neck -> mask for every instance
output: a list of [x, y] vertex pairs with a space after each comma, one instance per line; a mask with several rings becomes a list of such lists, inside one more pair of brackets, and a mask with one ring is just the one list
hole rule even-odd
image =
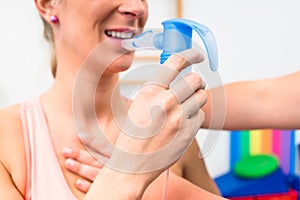
[[[107, 127], [114, 124], [114, 120], [113, 111], [118, 111], [117, 115], [122, 117], [127, 115], [127, 104], [116, 86], [119, 80], [117, 72], [113, 73], [108, 72], [107, 67], [119, 56], [118, 51], [112, 48], [106, 48], [105, 44], [99, 47], [101, 48], [97, 48], [89, 55], [88, 59], [82, 59], [83, 57], [61, 46], [57, 46], [57, 68], [56, 79], [51, 89], [44, 95], [44, 99], [52, 102], [47, 105], [52, 105], [49, 110], [55, 111], [61, 115], [69, 114], [66, 116], [70, 119], [76, 119], [84, 129], [91, 127], [88, 125], [100, 123]], [[97, 119], [97, 123], [93, 120]]]
[[[112, 110], [112, 101], [114, 105], [124, 104], [124, 100], [121, 95], [117, 86], [119, 80], [117, 72], [113, 73], [108, 73], [108, 66], [122, 55], [129, 52], [125, 50], [120, 50], [120, 48], [115, 46], [112, 40], [107, 40], [93, 49], [86, 49], [79, 52], [75, 51], [63, 42], [56, 44], [57, 58], [57, 64], [58, 64], [55, 83], [49, 92], [52, 94], [54, 100], [58, 100], [65, 103], [71, 114], [72, 112], [72, 107], [76, 109], [85, 118], [94, 115], [95, 110], [97, 114], [106, 112], [101, 117], [111, 116]], [[89, 52], [89, 54], [85, 54], [84, 52]]]
[[59, 71], [53, 85], [47, 93], [43, 97], [43, 99], [56, 106], [61, 112], [68, 113], [73, 116], [74, 108], [77, 113], [81, 113], [85, 117], [92, 115], [94, 116], [94, 112], [96, 112], [98, 118], [112, 118], [112, 108], [114, 105], [114, 109], [119, 109], [123, 110], [125, 105], [127, 108], [127, 103], [120, 93], [119, 89], [118, 84], [119, 79], [117, 74], [102, 75], [101, 79], [97, 82], [97, 77], [93, 76], [83, 77], [83, 80], [78, 80], [78, 76], [74, 73], [72, 77], [68, 74]]

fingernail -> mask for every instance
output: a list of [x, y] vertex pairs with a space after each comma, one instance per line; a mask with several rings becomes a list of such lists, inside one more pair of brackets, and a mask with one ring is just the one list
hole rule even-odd
[[78, 179], [77, 181], [76, 179], [76, 185], [81, 186], [84, 184], [82, 180]]
[[66, 155], [71, 155], [72, 153], [72, 149], [68, 147], [64, 147], [62, 150], [63, 154]]
[[65, 163], [66, 165], [67, 166], [71, 168], [73, 168], [75, 166], [75, 162], [71, 159], [66, 159]]

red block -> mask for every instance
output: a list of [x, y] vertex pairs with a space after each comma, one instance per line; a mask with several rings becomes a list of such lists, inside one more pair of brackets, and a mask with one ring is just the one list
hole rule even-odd
[[257, 200], [297, 200], [298, 196], [298, 192], [297, 192], [293, 190], [292, 190], [287, 193], [283, 194], [275, 194], [258, 196], [256, 199]]
[[233, 198], [229, 198], [229, 200], [255, 200], [255, 197], [235, 197]]
[[290, 190], [290, 191], [286, 193], [274, 194], [268, 194], [252, 196], [240, 197], [228, 198], [231, 200], [297, 200], [298, 198], [299, 193], [298, 192], [294, 190]]

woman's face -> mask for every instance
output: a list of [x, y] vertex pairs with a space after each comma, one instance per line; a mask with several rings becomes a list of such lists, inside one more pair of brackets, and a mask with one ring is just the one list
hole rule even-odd
[[[130, 38], [134, 36], [134, 31], [138, 28], [144, 27], [148, 16], [148, 6], [146, 0], [62, 0], [55, 9], [56, 14], [59, 18], [59, 23], [54, 30], [57, 51], [61, 50], [66, 59], [74, 59], [81, 63], [95, 47], [104, 41], [109, 40], [117, 46], [120, 45], [122, 39]], [[129, 68], [132, 62], [133, 56], [132, 52], [123, 55], [113, 62], [105, 72], [112, 73], [123, 71]]]

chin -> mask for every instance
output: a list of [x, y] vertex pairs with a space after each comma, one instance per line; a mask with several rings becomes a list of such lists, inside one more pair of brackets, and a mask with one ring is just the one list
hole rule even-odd
[[133, 60], [134, 56], [134, 52], [131, 52], [121, 56], [118, 58], [107, 68], [106, 73], [117, 73], [122, 72], [127, 70], [131, 67]]

